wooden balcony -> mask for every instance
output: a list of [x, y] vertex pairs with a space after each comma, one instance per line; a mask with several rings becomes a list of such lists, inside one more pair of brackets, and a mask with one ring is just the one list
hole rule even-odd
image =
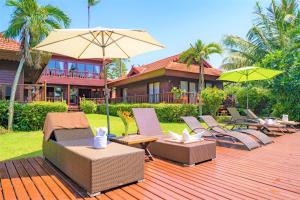
[[293, 199], [300, 199], [300, 172], [299, 168], [300, 164], [300, 133], [299, 130], [296, 134], [286, 135], [274, 139], [275, 143], [269, 145], [252, 151], [246, 151], [221, 147], [217, 147], [217, 157], [215, 160], [199, 164], [192, 167], [183, 167], [177, 164], [158, 159], [152, 162], [146, 162], [144, 171], [145, 177], [145, 182], [128, 185], [105, 192], [98, 196], [91, 198], [86, 195], [82, 189], [60, 171], [47, 161], [39, 157], [30, 158], [18, 160], [4, 161], [0, 162], [0, 199], [10, 200], [21, 199], [79, 199], [100, 200], [113, 199], [117, 200], [122, 199], [176, 199], [180, 200], [193, 199]]
[[100, 74], [98, 73], [94, 73], [86, 71], [71, 71], [67, 70], [53, 69], [45, 68], [45, 69], [42, 74], [43, 76], [52, 77], [66, 77], [71, 78], [88, 79], [101, 79]]

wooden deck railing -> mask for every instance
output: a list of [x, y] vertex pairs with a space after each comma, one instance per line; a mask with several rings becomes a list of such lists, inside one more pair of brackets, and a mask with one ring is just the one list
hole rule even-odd
[[[45, 99], [45, 85], [41, 84], [20, 84], [17, 86], [16, 97], [16, 101], [19, 102], [24, 103], [36, 101], [44, 101]], [[0, 100], [9, 100], [10, 96], [12, 84], [0, 84]]]
[[47, 101], [52, 102], [63, 102], [63, 97], [47, 97]]
[[[118, 103], [179, 103], [192, 104], [196, 104], [197, 102], [197, 98], [198, 98], [196, 93], [186, 93], [182, 94], [180, 98], [175, 98], [174, 94], [170, 92], [166, 92], [168, 93], [162, 93], [150, 95], [138, 95], [123, 97], [111, 98], [110, 97], [109, 102], [113, 104]], [[93, 101], [98, 104], [106, 103], [104, 98], [85, 98], [85, 99]]]
[[100, 75], [99, 73], [95, 73], [86, 71], [73, 71], [57, 69], [52, 69], [46, 68], [43, 72], [43, 76], [47, 76], [62, 77], [80, 78], [100, 79]]

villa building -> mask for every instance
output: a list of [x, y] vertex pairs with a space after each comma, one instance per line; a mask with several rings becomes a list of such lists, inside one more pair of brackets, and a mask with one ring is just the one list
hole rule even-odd
[[[185, 64], [179, 62], [179, 54], [139, 67], [132, 67], [127, 76], [115, 80], [110, 83], [110, 87], [114, 88], [115, 96], [115, 102], [129, 102], [133, 103], [135, 102], [139, 103], [144, 102], [155, 103], [162, 102], [171, 103], [175, 102], [174, 96], [171, 92], [172, 88], [175, 87], [179, 88], [183, 91], [185, 91], [181, 98], [180, 102], [187, 103], [196, 103], [197, 99], [199, 72], [199, 67], [195, 65], [188, 66]], [[205, 87], [215, 87], [222, 88], [223, 86], [222, 82], [217, 80], [221, 73], [221, 71], [212, 67], [206, 60], [204, 63], [204, 71]]]
[[[74, 106], [74, 107], [78, 106], [80, 97], [91, 98], [103, 98], [103, 92], [104, 80], [101, 74], [102, 70], [101, 61], [97, 60], [78, 60], [63, 56], [53, 55], [47, 64], [44, 64], [42, 69], [36, 70], [31, 69], [29, 66], [25, 66], [23, 71], [22, 71], [16, 95], [16, 100], [20, 102], [28, 102], [40, 100], [53, 101], [66, 101], [70, 107]], [[10, 99], [11, 88], [20, 59], [20, 44], [13, 40], [4, 39], [2, 35], [0, 35], [0, 99]]]
[[48, 64], [43, 71], [37, 82], [39, 84], [46, 84], [47, 88], [46, 92], [47, 100], [50, 101], [66, 101], [69, 106], [75, 106], [75, 107], [79, 105], [80, 98], [84, 98], [93, 99], [103, 98], [103, 94], [104, 80], [102, 74], [102, 65], [100, 65], [100, 61], [94, 60], [78, 60], [71, 58], [63, 56], [53, 55]]

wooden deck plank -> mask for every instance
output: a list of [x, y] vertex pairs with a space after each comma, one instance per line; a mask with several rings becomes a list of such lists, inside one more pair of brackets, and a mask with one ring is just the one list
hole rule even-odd
[[140, 200], [149, 200], [151, 199], [145, 196], [141, 193], [140, 193], [133, 189], [128, 186], [124, 187], [122, 189], [133, 196]]
[[15, 194], [14, 189], [9, 176], [4, 162], [0, 162], [0, 173], [1, 185], [3, 189], [3, 193], [4, 199], [14, 200], [18, 199], [17, 198]]
[[75, 200], [82, 200], [82, 198], [78, 195], [76, 193], [72, 192], [72, 190], [65, 185], [63, 181], [59, 179], [60, 178], [56, 176], [54, 170], [53, 170], [50, 168], [48, 166], [42, 159], [38, 159], [36, 158], [31, 162], [35, 162], [34, 161], [38, 163], [48, 175], [49, 176], [53, 179], [56, 183], [66, 194], [70, 199]]
[[21, 180], [12, 162], [13, 161], [9, 161], [5, 163], [7, 170], [11, 180], [13, 186], [17, 197], [19, 199], [29, 200], [30, 199]]
[[89, 197], [82, 188], [81, 188], [59, 170], [50, 163], [40, 158], [31, 158], [19, 160], [0, 162], [0, 200], [21, 199], [55, 199], [90, 200], [127, 199], [131, 200], [140, 199], [150, 200], [163, 199], [234, 199], [278, 199], [282, 200], [289, 199], [295, 200], [300, 199], [300, 132], [293, 134], [289, 134], [274, 139], [275, 143], [252, 151], [245, 151], [220, 147], [217, 147], [217, 158], [213, 161], [202, 163], [193, 167], [184, 167], [168, 161], [157, 159], [155, 161], [145, 163], [145, 177], [144, 182], [139, 183], [117, 188], [94, 197]]
[[23, 166], [31, 178], [37, 188], [40, 192], [44, 199], [51, 200], [52, 200], [56, 199], [54, 195], [51, 191], [43, 181], [42, 179], [35, 171], [30, 165], [26, 159], [22, 159], [21, 162]]
[[196, 179], [196, 183], [201, 184], [207, 184], [207, 186], [219, 191], [225, 190], [230, 196], [232, 198], [244, 199], [248, 199], [254, 196], [256, 196], [259, 198], [265, 198], [266, 196], [265, 197], [259, 193], [254, 192], [250, 192], [247, 190], [242, 190], [244, 189], [240, 186], [236, 187], [235, 186], [236, 183], [227, 183], [225, 179], [221, 181], [208, 176], [205, 176], [199, 173], [195, 174], [188, 172], [185, 171], [187, 170], [178, 169], [174, 167], [170, 168], [171, 167], [165, 164], [167, 163], [157, 163], [157, 166], [161, 166], [159, 167], [166, 169], [169, 173], [171, 169], [174, 174], [180, 174], [185, 175], [182, 177], [188, 177], [188, 176], [192, 177]]
[[81, 199], [82, 198], [86, 200], [96, 200], [96, 198], [92, 197], [88, 197], [86, 193], [84, 192], [82, 188], [81, 188], [76, 184], [69, 178], [65, 175], [59, 171], [52, 165], [48, 162], [44, 160], [41, 158], [35, 158], [39, 163], [41, 165], [45, 166], [50, 172], [52, 174], [58, 178], [74, 195], [77, 199]]
[[31, 199], [41, 200], [43, 199], [40, 193], [31, 179], [30, 176], [29, 176], [19, 160], [14, 160], [16, 161], [13, 161], [14, 166], [18, 173], [27, 192]]
[[63, 199], [67, 200], [70, 199], [63, 191], [54, 181], [49, 174], [48, 174], [35, 162], [33, 158], [30, 158], [26, 160], [28, 161], [28, 162], [31, 166], [37, 173], [45, 183], [48, 187], [49, 188], [51, 188], [51, 190], [54, 195], [58, 199]]

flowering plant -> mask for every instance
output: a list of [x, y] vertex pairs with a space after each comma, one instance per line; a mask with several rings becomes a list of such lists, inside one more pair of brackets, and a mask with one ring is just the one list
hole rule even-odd
[[118, 112], [117, 110], [117, 114], [121, 119], [123, 123], [124, 127], [124, 131], [123, 135], [127, 136], [128, 134], [129, 124], [130, 120], [131, 122], [133, 118], [131, 117], [131, 113], [127, 111], [123, 111], [119, 110]]

